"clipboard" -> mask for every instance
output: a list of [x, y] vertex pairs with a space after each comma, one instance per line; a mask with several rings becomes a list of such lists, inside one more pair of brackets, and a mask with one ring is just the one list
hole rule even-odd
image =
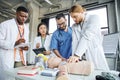
[[37, 56], [39, 53], [44, 53], [42, 52], [47, 50], [44, 48], [36, 48], [38, 49], [33, 49], [33, 50]]

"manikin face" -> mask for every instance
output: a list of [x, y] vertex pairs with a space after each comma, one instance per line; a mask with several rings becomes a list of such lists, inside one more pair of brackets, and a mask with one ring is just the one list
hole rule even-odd
[[78, 24], [83, 21], [83, 13], [73, 12], [75, 13], [71, 12], [70, 15], [75, 23]]
[[63, 30], [66, 29], [66, 19], [62, 17], [61, 18], [56, 20], [58, 28], [63, 29]]
[[47, 29], [46, 25], [43, 25], [39, 26], [39, 33], [42, 35], [46, 35], [47, 31]]
[[22, 25], [23, 24], [24, 24], [28, 17], [28, 13], [21, 11], [20, 11], [16, 13], [16, 16], [18, 23]]

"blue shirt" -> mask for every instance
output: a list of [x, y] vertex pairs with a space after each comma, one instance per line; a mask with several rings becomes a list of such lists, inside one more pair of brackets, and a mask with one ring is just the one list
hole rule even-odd
[[68, 27], [68, 31], [66, 33], [64, 30], [58, 29], [54, 32], [52, 36], [50, 48], [53, 50], [53, 49], [57, 49], [62, 57], [66, 58], [67, 60], [72, 54], [72, 31], [71, 27]]

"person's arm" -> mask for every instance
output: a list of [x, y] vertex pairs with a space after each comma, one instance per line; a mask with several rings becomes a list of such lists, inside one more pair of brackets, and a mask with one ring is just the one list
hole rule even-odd
[[8, 36], [7, 32], [8, 34], [8, 29], [7, 25], [6, 25], [2, 23], [0, 25], [0, 48], [5, 49], [14, 49], [14, 45], [15, 43], [11, 41], [13, 40], [7, 40], [6, 37]]
[[80, 61], [80, 57], [74, 54], [75, 55], [70, 56], [68, 60], [67, 58], [67, 62], [70, 63], [75, 63]]
[[[80, 57], [85, 53], [88, 48], [88, 45], [91, 40], [92, 42], [94, 37], [95, 38], [94, 36], [98, 33], [97, 30], [98, 32], [100, 22], [99, 19], [99, 17], [95, 15], [91, 15], [87, 21], [88, 21], [86, 25], [88, 26], [86, 28], [82, 35], [82, 37], [78, 44], [78, 46], [75, 52], [75, 55], [80, 56]], [[97, 20], [97, 21], [96, 22], [96, 20]], [[99, 35], [98, 34], [98, 36], [99, 36]]]
[[57, 55], [56, 56], [62, 59], [63, 60], [65, 60], [65, 58], [63, 58], [60, 54], [58, 50], [58, 43], [60, 42], [58, 42], [56, 34], [58, 33], [53, 33], [50, 46], [50, 49], [54, 51], [53, 52]]
[[[94, 35], [96, 35], [97, 32], [99, 27], [99, 20], [97, 16], [91, 16], [91, 17], [88, 21], [86, 25], [87, 25], [87, 28], [86, 28], [84, 33], [82, 34], [82, 38], [79, 40], [78, 45], [76, 49], [74, 54], [70, 60], [69, 58], [69, 62], [72, 61], [70, 62], [74, 61], [75, 63], [75, 60], [78, 60], [78, 55], [80, 59], [84, 53], [85, 53], [88, 48], [88, 44], [92, 39], [93, 41]], [[96, 21], [97, 19], [97, 23]], [[77, 57], [76, 58], [76, 56], [77, 56]]]
[[46, 50], [46, 51], [42, 52], [46, 55], [50, 55], [52, 50], [50, 50], [50, 46], [51, 40], [52, 35], [48, 34], [50, 35], [47, 35], [45, 40], [44, 47]]
[[51, 51], [47, 50], [49, 51], [43, 51], [43, 54], [46, 55], [50, 55], [51, 53]]
[[56, 55], [56, 56], [60, 58], [64, 61], [65, 61], [67, 60], [60, 55], [59, 51], [54, 49], [53, 51]]
[[[26, 42], [26, 40], [24, 39], [20, 39], [16, 41], [14, 47], [15, 45], [15, 47], [21, 44]], [[26, 46], [20, 46], [22, 47], [19, 46], [19, 49], [27, 51], [29, 47], [29, 45], [24, 45]]]
[[41, 43], [40, 37], [35, 37], [33, 47], [33, 49], [40, 48], [40, 43], [41, 45], [40, 41]]

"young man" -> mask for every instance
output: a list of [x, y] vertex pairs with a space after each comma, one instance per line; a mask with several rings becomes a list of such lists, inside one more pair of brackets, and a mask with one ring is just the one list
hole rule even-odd
[[27, 43], [29, 40], [29, 27], [24, 24], [28, 17], [28, 10], [24, 7], [21, 6], [17, 8], [16, 13], [16, 18], [11, 19], [3, 22], [0, 24], [0, 80], [13, 80], [15, 79], [11, 79], [6, 73], [5, 75], [5, 70], [15, 68], [13, 67], [25, 66], [26, 64], [26, 51], [28, 50], [28, 46], [27, 46], [16, 48], [14, 47], [22, 43]]
[[71, 7], [70, 11], [70, 15], [73, 19], [75, 23], [72, 27], [73, 32], [72, 35], [73, 42], [72, 43], [72, 50], [73, 56], [70, 57], [68, 61], [69, 62], [74, 62], [79, 61], [79, 60], [83, 55], [85, 52], [86, 60], [93, 62], [95, 69], [109, 70], [109, 68], [106, 60], [105, 57], [102, 45], [102, 39], [100, 24], [99, 26], [100, 22], [99, 17], [96, 15], [87, 15], [89, 14], [85, 13], [85, 9], [82, 6], [78, 5], [75, 5]]
[[65, 17], [64, 14], [60, 13], [62, 14], [58, 14], [56, 17], [56, 20], [58, 28], [53, 34], [50, 47], [56, 55], [62, 59], [62, 60], [66, 60], [67, 59], [71, 56], [72, 52], [72, 46], [71, 48], [72, 42], [72, 32], [71, 28], [67, 26], [67, 22]]

